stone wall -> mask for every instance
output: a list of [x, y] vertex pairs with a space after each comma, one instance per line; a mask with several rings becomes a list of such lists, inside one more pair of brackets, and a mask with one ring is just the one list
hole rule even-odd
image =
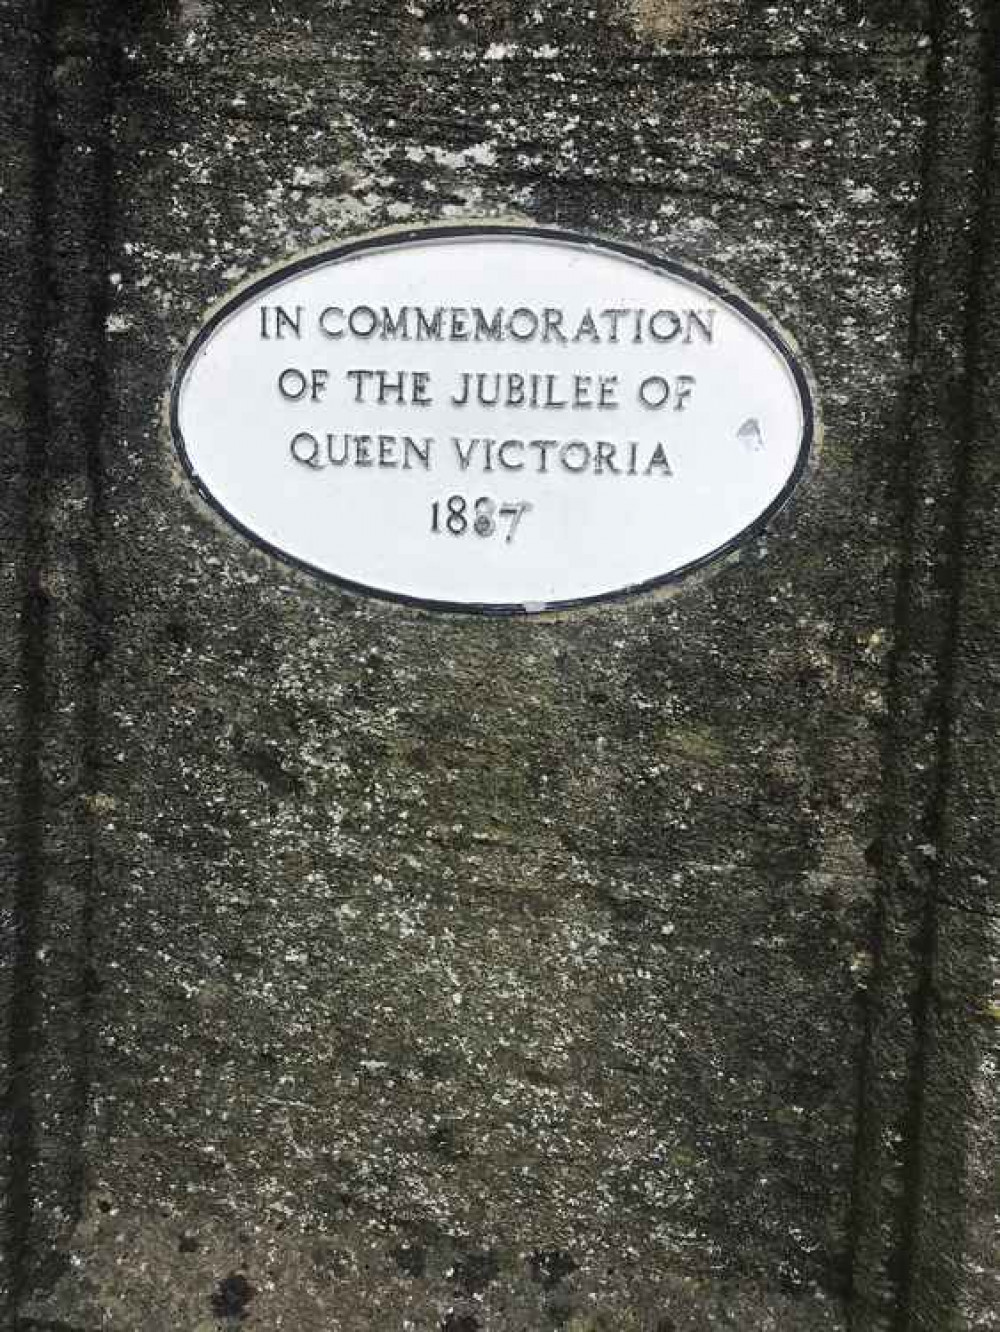
[[[3, 1327], [18, 1330], [288, 1328], [362, 1332], [675, 1332], [706, 1329], [998, 1329], [997, 661], [1000, 306], [997, 102], [1000, 20], [991, 1], [567, 0], [230, 0], [138, 5], [0, 0], [3, 163], [2, 607], [9, 629], [1, 692], [3, 1090]], [[745, 291], [792, 333], [815, 382], [823, 433], [809, 476], [764, 537], [671, 593], [512, 622], [434, 613], [345, 594], [286, 567], [216, 521], [179, 474], [163, 408], [175, 363], [206, 309], [242, 279], [315, 245], [392, 225], [488, 218], [553, 225], [620, 239], [702, 266]]]

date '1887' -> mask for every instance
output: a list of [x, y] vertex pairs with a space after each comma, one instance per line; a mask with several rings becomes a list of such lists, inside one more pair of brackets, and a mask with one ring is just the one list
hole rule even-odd
[[498, 505], [496, 501], [486, 496], [477, 497], [472, 503], [470, 519], [470, 503], [463, 495], [450, 495], [445, 501], [433, 501], [431, 507], [431, 531], [435, 533], [447, 532], [455, 537], [465, 535], [470, 529], [481, 538], [489, 538], [501, 531], [506, 545], [512, 543], [523, 516], [534, 508], [529, 501], [507, 502]]

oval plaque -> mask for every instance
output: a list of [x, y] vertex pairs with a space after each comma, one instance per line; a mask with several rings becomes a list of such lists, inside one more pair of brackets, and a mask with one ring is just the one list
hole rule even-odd
[[543, 229], [484, 224], [381, 234], [300, 259], [252, 283], [218, 308], [184, 353], [171, 398], [171, 423], [184, 466], [205, 498], [247, 536], [279, 556], [355, 590], [443, 609], [509, 614], [572, 606], [656, 587], [723, 555], [762, 527], [787, 498], [804, 469], [812, 439], [813, 410], [806, 380], [784, 337], [745, 301], [706, 276], [624, 245]]

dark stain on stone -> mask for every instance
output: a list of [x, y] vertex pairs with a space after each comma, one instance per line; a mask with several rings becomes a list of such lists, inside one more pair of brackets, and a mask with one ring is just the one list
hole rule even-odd
[[474, 1314], [468, 1313], [451, 1311], [444, 1316], [440, 1325], [441, 1332], [481, 1332], [481, 1324]]
[[211, 1309], [215, 1318], [241, 1321], [247, 1317], [247, 1307], [255, 1294], [253, 1286], [242, 1273], [230, 1273], [227, 1277], [220, 1281], [211, 1298]]
[[499, 1258], [493, 1249], [479, 1251], [472, 1251], [462, 1256], [454, 1263], [452, 1274], [457, 1288], [470, 1297], [485, 1291], [490, 1283], [498, 1278], [500, 1271]]
[[424, 1078], [430, 1081], [438, 1081], [446, 1077], [448, 1073], [448, 1063], [441, 1054], [434, 1050], [420, 1057], [419, 1064], [420, 1072]]
[[185, 1231], [179, 1238], [178, 1248], [181, 1253], [187, 1254], [196, 1252], [200, 1247], [200, 1242], [195, 1234]]
[[623, 924], [643, 924], [649, 919], [649, 905], [642, 900], [631, 895], [625, 890], [597, 885], [595, 889], [595, 895], [600, 902], [607, 907], [613, 916]]
[[244, 739], [240, 744], [241, 737], [236, 735], [234, 742], [247, 766], [258, 775], [267, 787], [279, 798], [293, 796], [301, 792], [302, 784], [298, 776], [288, 771], [269, 749], [262, 745]]
[[434, 1152], [448, 1159], [460, 1159], [468, 1156], [468, 1152], [462, 1142], [454, 1124], [446, 1122], [437, 1125], [428, 1135], [428, 1142]]
[[528, 1265], [532, 1278], [546, 1289], [552, 1289], [575, 1271], [577, 1265], [569, 1254], [557, 1249], [533, 1251], [528, 1258]]
[[426, 1270], [426, 1252], [421, 1245], [405, 1243], [393, 1250], [392, 1255], [399, 1269], [407, 1275], [414, 1278], [422, 1277]]
[[554, 1289], [545, 1299], [545, 1311], [550, 1321], [557, 1326], [561, 1326], [569, 1320], [574, 1308], [574, 1300], [569, 1290], [565, 1288]]
[[188, 624], [184, 620], [177, 618], [171, 618], [164, 624], [164, 633], [169, 642], [178, 649], [185, 649], [190, 644], [190, 632]]
[[881, 869], [885, 863], [884, 846], [881, 838], [875, 838], [866, 848], [864, 852], [864, 858], [866, 863], [873, 868], [877, 870]]

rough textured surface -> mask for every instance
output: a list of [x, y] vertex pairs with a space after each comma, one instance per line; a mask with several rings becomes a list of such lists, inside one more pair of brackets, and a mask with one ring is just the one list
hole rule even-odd
[[36, 715], [41, 645], [37, 631], [38, 582], [37, 551], [41, 502], [30, 454], [40, 446], [44, 426], [39, 414], [41, 299], [35, 228], [39, 218], [41, 113], [44, 58], [36, 13], [30, 6], [0, 5], [4, 27], [13, 16], [20, 20], [3, 52], [4, 84], [11, 90], [0, 106], [0, 132], [6, 153], [0, 207], [0, 285], [5, 321], [0, 358], [0, 515], [4, 536], [4, 557], [0, 564], [0, 613], [7, 628], [8, 651], [0, 681], [0, 740], [6, 760], [0, 767], [0, 991], [2, 995], [2, 1042], [3, 1150], [0, 1167], [4, 1208], [4, 1243], [0, 1248], [0, 1270], [5, 1291], [11, 1281], [11, 1251], [20, 1241], [15, 1209], [19, 1207], [19, 1188], [9, 1143], [27, 1130], [25, 1047], [14, 1035], [19, 1021], [30, 1015], [30, 986], [25, 986], [24, 946], [30, 939], [30, 897], [38, 882], [29, 865], [37, 850], [40, 822], [25, 819], [25, 807], [39, 799]]
[[[475, 1332], [996, 1328], [996, 1127], [995, 652], [997, 326], [995, 28], [988, 4], [667, 4], [201, 3], [122, 14], [113, 6], [10, 4], [14, 80], [3, 196], [29, 291], [8, 356], [13, 430], [4, 516], [25, 557], [4, 572], [11, 605], [45, 589], [21, 632], [19, 689], [1, 696], [23, 773], [8, 803], [13, 853], [5, 1255], [10, 1328], [277, 1328]], [[310, 245], [390, 223], [510, 215], [623, 237], [714, 269], [774, 313], [797, 339], [817, 384], [825, 435], [817, 463], [789, 509], [742, 558], [670, 595], [530, 622], [495, 623], [364, 602], [292, 574], [210, 518], [178, 476], [161, 412], [173, 362], [206, 307], [238, 279]]]

